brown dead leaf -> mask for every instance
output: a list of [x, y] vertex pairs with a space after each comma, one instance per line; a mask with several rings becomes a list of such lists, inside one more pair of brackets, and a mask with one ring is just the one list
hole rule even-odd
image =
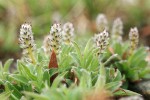
[[58, 66], [56, 54], [54, 51], [52, 51], [49, 64], [49, 68], [58, 68]]

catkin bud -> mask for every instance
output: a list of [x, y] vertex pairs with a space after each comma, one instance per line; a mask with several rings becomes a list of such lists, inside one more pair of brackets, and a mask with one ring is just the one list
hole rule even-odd
[[106, 16], [103, 14], [99, 14], [96, 19], [96, 25], [99, 32], [103, 32], [104, 30], [108, 30], [108, 22]]
[[74, 28], [72, 23], [68, 22], [64, 24], [63, 29], [62, 36], [63, 34], [63, 39], [65, 43], [70, 44], [70, 43], [73, 38], [74, 32]]
[[104, 31], [100, 33], [95, 35], [94, 40], [95, 43], [97, 48], [99, 48], [99, 50], [98, 55], [104, 53], [105, 49], [108, 47], [109, 43], [109, 34], [105, 29]]
[[131, 48], [131, 52], [130, 53], [134, 51], [136, 48], [138, 44], [139, 40], [139, 35], [138, 30], [135, 26], [134, 28], [131, 28], [129, 34], [130, 44]]
[[34, 52], [36, 49], [36, 44], [34, 42], [33, 33], [32, 32], [32, 28], [30, 24], [26, 23], [25, 23], [21, 25], [19, 38], [19, 42], [20, 46], [23, 50], [24, 59], [27, 61], [35, 64]]
[[62, 31], [61, 24], [57, 24], [59, 23], [55, 24], [52, 26], [51, 25], [51, 29], [49, 35], [45, 38], [44, 43], [44, 49], [46, 53], [49, 53], [53, 51], [58, 54], [60, 49], [60, 47], [62, 40], [62, 36], [61, 38], [62, 34]]
[[121, 19], [119, 18], [118, 18], [114, 20], [112, 30], [112, 37], [113, 39], [118, 41], [119, 42], [123, 41], [122, 40], [122, 36], [121, 36], [123, 33], [123, 23]]

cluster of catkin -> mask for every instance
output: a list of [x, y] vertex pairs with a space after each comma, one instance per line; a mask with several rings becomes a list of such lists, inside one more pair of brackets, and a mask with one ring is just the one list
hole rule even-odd
[[[44, 42], [44, 47], [43, 47], [45, 52], [50, 55], [50, 54], [53, 50], [56, 54], [59, 54], [61, 50], [61, 45], [62, 43], [71, 44], [74, 34], [74, 28], [72, 23], [68, 22], [63, 25], [63, 27], [60, 23], [56, 23], [52, 25], [49, 34], [45, 37]], [[21, 25], [19, 39], [20, 46], [23, 50], [24, 59], [29, 62], [30, 62], [34, 64], [36, 63], [35, 55], [36, 45], [34, 41], [32, 29], [31, 25], [29, 23], [25, 23]], [[94, 41], [97, 48], [99, 49], [98, 54], [98, 55], [104, 53], [104, 52], [107, 48], [109, 44], [108, 22], [106, 16], [103, 14], [99, 14], [96, 20], [97, 28], [97, 30], [100, 32], [94, 36]], [[118, 18], [114, 20], [111, 33], [112, 32], [111, 36], [112, 40], [117, 41], [121, 43], [122, 41], [123, 28], [123, 24], [120, 18]], [[130, 53], [132, 53], [136, 48], [138, 44], [139, 40], [139, 34], [137, 28], [131, 28], [131, 29], [129, 33], [130, 45]]]
[[105, 50], [109, 44], [109, 34], [105, 29], [104, 31], [99, 33], [94, 36], [94, 41], [96, 45], [97, 48], [99, 48], [98, 55], [102, 54], [102, 52], [103, 54]]
[[34, 64], [36, 63], [35, 58], [35, 57], [34, 53], [36, 49], [36, 45], [34, 41], [32, 30], [32, 28], [30, 24], [29, 23], [25, 23], [21, 25], [19, 38], [19, 42], [20, 46], [23, 50], [24, 60], [30, 62]]
[[44, 43], [44, 48], [45, 52], [49, 54], [50, 53], [53, 51], [57, 54], [59, 54], [61, 50], [60, 51], [61, 45], [62, 43], [71, 44], [72, 38], [73, 40], [74, 29], [73, 24], [69, 22], [65, 23], [62, 27], [61, 24], [57, 23], [56, 23], [52, 25], [48, 36], [46, 38], [45, 36]]
[[[73, 38], [74, 30], [73, 24], [69, 22], [65, 23], [62, 27], [61, 24], [57, 23], [56, 23], [51, 26], [51, 28], [49, 34], [44, 40], [44, 51], [48, 54], [49, 54], [53, 51], [57, 54], [59, 54], [62, 42], [63, 43], [65, 43], [70, 44]], [[36, 49], [36, 45], [34, 41], [32, 29], [31, 25], [29, 23], [25, 23], [21, 25], [19, 38], [19, 42], [20, 46], [23, 50], [23, 59], [24, 59], [29, 62], [34, 64], [36, 63], [35, 54]]]
[[[97, 30], [100, 32], [94, 36], [94, 41], [96, 45], [97, 49], [98, 47], [99, 49], [98, 55], [99, 54], [103, 53], [108, 46], [109, 42], [108, 23], [106, 16], [103, 14], [99, 14], [96, 19], [96, 22]], [[114, 20], [111, 32], [111, 37], [112, 41], [116, 41], [117, 42], [122, 43], [123, 27], [123, 23], [121, 19], [119, 18], [118, 18]], [[132, 28], [131, 28], [129, 33], [130, 47], [130, 53], [132, 53], [136, 48], [138, 44], [139, 40], [139, 35], [138, 31], [136, 27]]]

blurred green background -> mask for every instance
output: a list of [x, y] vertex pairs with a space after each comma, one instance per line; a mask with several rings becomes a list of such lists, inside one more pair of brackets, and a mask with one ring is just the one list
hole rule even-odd
[[100, 13], [104, 13], [107, 17], [109, 22], [110, 28], [111, 30], [111, 26], [114, 19], [120, 16], [124, 23], [124, 38], [128, 36], [129, 29], [132, 27], [136, 26], [138, 27], [141, 38], [141, 42], [146, 45], [150, 46], [150, 0], [0, 0], [0, 61], [4, 61], [9, 58], [16, 58], [14, 59], [20, 58], [21, 54], [21, 51], [19, 47], [17, 37], [18, 37], [20, 25], [25, 22], [31, 22], [33, 27], [33, 30], [36, 42], [38, 46], [42, 45], [42, 43], [44, 36], [48, 34], [51, 25], [55, 22], [57, 22], [64, 23], [69, 21], [73, 23], [75, 28], [75, 32], [78, 36], [82, 34], [83, 36], [89, 33], [93, 34], [93, 33], [97, 32], [96, 29], [95, 20], [96, 16]]

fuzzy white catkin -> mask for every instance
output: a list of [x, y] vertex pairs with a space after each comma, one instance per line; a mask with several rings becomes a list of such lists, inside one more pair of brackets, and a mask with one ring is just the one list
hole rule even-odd
[[44, 39], [44, 50], [47, 54], [48, 53], [52, 52], [52, 50], [56, 53], [58, 54], [60, 51], [60, 46], [62, 42], [62, 31], [61, 24], [57, 23], [56, 23], [52, 25], [51, 28], [49, 35]]
[[69, 43], [70, 43], [73, 38], [74, 34], [74, 28], [72, 23], [68, 22], [63, 25], [63, 29], [62, 33], [64, 42], [68, 44]]
[[36, 49], [36, 44], [34, 42], [33, 33], [32, 32], [32, 28], [30, 24], [29, 23], [25, 23], [21, 25], [19, 38], [19, 42], [20, 46], [23, 50], [23, 54], [25, 58], [25, 60], [29, 61], [30, 62], [35, 62], [35, 61], [33, 53]]
[[112, 36], [111, 34], [112, 38], [113, 39], [114, 39], [118, 41], [118, 42], [122, 42], [123, 26], [123, 23], [121, 19], [119, 18], [118, 18], [114, 20], [112, 30]]
[[95, 35], [94, 37], [94, 41], [96, 45], [97, 48], [99, 48], [99, 50], [98, 54], [104, 53], [105, 49], [108, 47], [109, 43], [109, 34], [105, 29], [104, 31], [100, 33]]
[[139, 35], [137, 27], [133, 27], [135, 28], [131, 28], [129, 33], [129, 37], [131, 46], [131, 50], [135, 50], [138, 44], [139, 40]]
[[97, 29], [99, 32], [103, 32], [105, 30], [109, 31], [108, 30], [108, 22], [106, 16], [103, 14], [99, 14], [96, 19], [96, 23]]

